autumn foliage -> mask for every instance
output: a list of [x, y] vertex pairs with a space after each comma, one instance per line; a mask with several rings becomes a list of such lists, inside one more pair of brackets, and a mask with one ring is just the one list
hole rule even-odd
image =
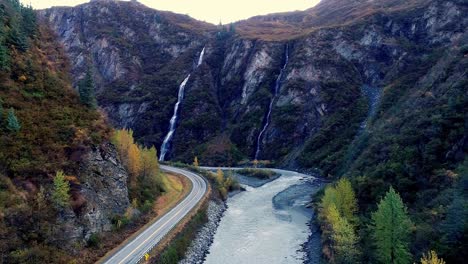
[[356, 233], [356, 219], [355, 214], [357, 211], [357, 201], [351, 185], [348, 179], [341, 178], [336, 185], [327, 187], [324, 195], [320, 204], [319, 217], [321, 223], [323, 232], [322, 236], [324, 247], [324, 254], [330, 263], [355, 263], [358, 259], [360, 254], [358, 250], [357, 245], [359, 239]]
[[154, 146], [147, 148], [137, 144], [134, 139], [132, 130], [122, 129], [115, 131], [112, 140], [117, 149], [120, 160], [122, 161], [129, 174], [129, 192], [131, 200], [136, 201], [136, 207], [140, 207], [144, 205], [147, 207], [164, 191], [163, 177], [159, 170], [159, 165], [157, 157], [157, 152]]

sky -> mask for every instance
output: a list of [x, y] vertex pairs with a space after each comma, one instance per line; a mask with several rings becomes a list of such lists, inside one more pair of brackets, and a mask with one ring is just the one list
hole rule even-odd
[[[224, 24], [248, 18], [253, 16], [279, 12], [301, 10], [307, 9], [317, 4], [321, 0], [138, 0], [142, 3], [155, 9], [171, 11], [182, 14], [186, 14], [196, 19], [217, 24], [221, 22]], [[72, 6], [87, 2], [87, 0], [19, 0], [25, 4], [30, 4], [36, 9], [41, 9], [53, 6]]]

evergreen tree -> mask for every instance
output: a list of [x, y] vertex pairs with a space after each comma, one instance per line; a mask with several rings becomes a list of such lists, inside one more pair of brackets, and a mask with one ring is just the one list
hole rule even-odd
[[12, 132], [18, 132], [21, 128], [21, 126], [17, 117], [16, 116], [13, 108], [10, 108], [7, 119], [7, 129], [11, 131]]
[[89, 70], [86, 74], [85, 78], [80, 81], [78, 85], [80, 100], [83, 104], [91, 108], [96, 108], [97, 104], [94, 91], [95, 91], [94, 85], [90, 71]]
[[375, 242], [377, 259], [382, 263], [389, 264], [406, 264], [411, 262], [411, 255], [409, 251], [409, 238], [412, 224], [408, 216], [406, 208], [402, 200], [392, 187], [383, 199], [382, 199], [378, 205], [378, 210], [372, 214], [372, 225], [373, 237]]
[[25, 32], [22, 31], [20, 17], [12, 17], [11, 21], [10, 22], [10, 27], [6, 40], [8, 44], [13, 45], [18, 49], [21, 51], [26, 51], [28, 48], [28, 40]]
[[66, 181], [64, 173], [62, 171], [58, 171], [55, 177], [53, 182], [54, 184], [54, 189], [52, 194], [52, 198], [56, 206], [61, 207], [65, 207], [69, 204], [70, 194], [69, 195], [70, 188], [69, 183]]
[[36, 15], [35, 13], [31, 6], [27, 6], [27, 7], [23, 6], [21, 9], [22, 21], [21, 26], [22, 24], [22, 32], [27, 36], [34, 39], [37, 29]]

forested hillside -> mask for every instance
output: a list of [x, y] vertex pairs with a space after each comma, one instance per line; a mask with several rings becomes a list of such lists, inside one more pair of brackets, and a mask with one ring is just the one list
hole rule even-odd
[[[129, 204], [126, 184], [127, 172], [116, 162], [117, 158], [112, 146], [106, 143], [110, 136], [110, 129], [99, 112], [80, 101], [78, 94], [72, 89], [69, 74], [69, 61], [51, 30], [37, 21], [35, 11], [16, 0], [1, 0], [0, 5], [0, 209], [0, 263], [64, 263], [71, 260], [71, 253], [78, 250], [92, 234], [109, 228], [113, 214], [123, 213]], [[100, 189], [99, 185], [89, 185], [94, 181], [111, 186], [112, 190]], [[101, 197], [112, 199], [109, 201], [99, 201], [98, 192]], [[90, 212], [99, 212], [98, 216]]]

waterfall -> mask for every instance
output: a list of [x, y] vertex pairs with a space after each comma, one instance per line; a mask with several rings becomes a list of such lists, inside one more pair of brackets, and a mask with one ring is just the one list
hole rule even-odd
[[289, 46], [287, 43], [286, 47], [284, 64], [280, 71], [275, 83], [274, 96], [271, 98], [268, 111], [266, 118], [266, 121], [261, 131], [258, 136], [257, 141], [257, 146], [255, 156], [255, 160], [258, 160], [258, 157], [260, 153], [261, 144], [262, 138], [267, 129], [271, 122], [271, 117], [273, 105], [276, 98], [280, 90], [285, 71], [289, 61]]
[[[169, 149], [170, 145], [171, 142], [176, 129], [176, 125], [178, 117], [178, 113], [180, 105], [184, 97], [185, 87], [189, 80], [191, 76], [191, 72], [183, 81], [180, 85], [179, 88], [178, 95], [178, 99], [174, 107], [174, 110], [172, 118], [170, 119], [170, 123], [169, 130], [163, 141], [162, 146], [161, 144], [160, 156], [159, 161], [164, 161], [166, 155]], [[205, 47], [204, 47], [201, 52], [198, 60], [196, 68], [197, 68], [203, 63], [203, 59], [205, 52]]]
[[205, 52], [205, 47], [204, 47], [201, 52], [198, 60], [197, 67], [201, 65], [203, 61], [203, 59]]

